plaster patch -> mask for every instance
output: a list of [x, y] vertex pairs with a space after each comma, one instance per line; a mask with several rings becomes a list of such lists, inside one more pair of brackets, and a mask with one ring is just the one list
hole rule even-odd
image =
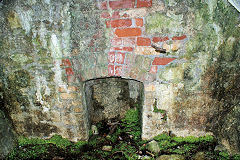
[[57, 37], [56, 34], [52, 34], [51, 37], [51, 43], [50, 45], [51, 55], [54, 59], [58, 59], [62, 58], [62, 54], [61, 50], [62, 50], [61, 46]]
[[33, 22], [32, 18], [33, 14], [32, 10], [28, 9], [30, 10], [23, 10], [23, 9], [19, 7], [15, 7], [17, 8], [15, 9], [17, 13], [19, 16], [20, 22], [23, 28], [26, 32], [27, 33], [29, 33], [31, 29], [32, 25], [32, 20]]
[[37, 100], [42, 104], [44, 104], [42, 92], [44, 92], [44, 96], [45, 95], [49, 96], [51, 91], [50, 92], [50, 88], [48, 86], [48, 82], [47, 82], [45, 77], [41, 75], [38, 74], [40, 73], [36, 73], [37, 75], [35, 78], [36, 83], [36, 87], [37, 91], [36, 92]]
[[132, 9], [125, 11], [120, 11], [119, 15], [120, 13], [120, 16], [126, 15], [125, 14], [129, 16], [129, 18], [144, 17], [147, 15], [147, 8], [135, 8], [137, 9]]

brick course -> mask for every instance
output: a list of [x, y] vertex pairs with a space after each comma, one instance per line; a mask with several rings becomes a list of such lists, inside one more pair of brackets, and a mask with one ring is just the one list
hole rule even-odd
[[117, 29], [115, 30], [115, 34], [119, 37], [130, 37], [139, 36], [143, 33], [142, 32], [140, 28], [125, 28], [121, 29]]

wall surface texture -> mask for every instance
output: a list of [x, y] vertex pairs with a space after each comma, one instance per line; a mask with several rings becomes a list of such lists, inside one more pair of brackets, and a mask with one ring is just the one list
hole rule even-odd
[[[11, 123], [5, 122], [19, 135], [34, 137], [48, 138], [54, 134], [59, 134], [73, 141], [84, 140], [88, 139], [90, 121], [85, 95], [85, 82], [96, 78], [115, 77], [136, 80], [144, 84], [144, 94], [142, 110], [142, 139], [149, 139], [163, 132], [170, 132], [178, 136], [186, 136], [190, 135], [199, 136], [210, 134], [216, 135], [220, 142], [231, 152], [240, 152], [240, 138], [240, 73], [240, 29], [239, 12], [226, 0], [197, 1], [189, 0], [39, 0], [3, 0], [0, 5], [0, 109]], [[0, 137], [1, 147], [4, 138]], [[0, 150], [0, 154], [6, 152]]]

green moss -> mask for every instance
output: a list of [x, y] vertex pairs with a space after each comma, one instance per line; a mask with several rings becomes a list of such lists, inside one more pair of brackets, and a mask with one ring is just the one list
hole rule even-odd
[[29, 86], [30, 82], [30, 76], [29, 72], [28, 72], [25, 70], [19, 70], [17, 71], [16, 71], [12, 74], [9, 76], [10, 84], [13, 87], [20, 88], [24, 88], [28, 86]]
[[50, 138], [47, 142], [50, 143], [54, 144], [58, 147], [63, 148], [65, 148], [71, 145], [71, 142], [68, 140], [64, 138], [61, 137], [63, 136], [58, 135], [54, 135], [54, 136]]
[[[181, 22], [182, 18], [181, 16], [177, 16], [177, 18], [175, 19], [172, 18], [164, 15], [160, 13], [156, 13], [149, 15], [146, 20], [146, 30], [148, 34], [162, 33], [166, 34], [171, 33], [171, 34], [176, 33], [181, 33], [181, 26], [182, 28]], [[176, 29], [175, 25], [179, 27]]]
[[126, 114], [123, 120], [122, 119], [123, 124], [122, 125], [124, 128], [124, 132], [131, 133], [129, 134], [133, 135], [133, 139], [135, 140], [139, 140], [141, 137], [141, 131], [140, 118], [140, 114], [139, 109], [129, 109]]
[[197, 152], [199, 148], [200, 148], [203, 146], [210, 146], [215, 144], [216, 142], [215, 138], [212, 136], [194, 137], [195, 136], [179, 137], [172, 137], [165, 133], [164, 133], [154, 137], [154, 140], [158, 142], [161, 150], [161, 152], [165, 153], [165, 152], [169, 153], [174, 153], [186, 155], [189, 154], [189, 156], [193, 153]]
[[42, 139], [36, 138], [28, 138], [21, 136], [18, 138], [18, 142], [19, 146], [31, 145], [42, 144], [46, 144], [46, 141]]
[[9, 24], [11, 28], [12, 29], [21, 28], [21, 25], [20, 20], [18, 14], [14, 11], [10, 11], [8, 14], [8, 15], [7, 19]]

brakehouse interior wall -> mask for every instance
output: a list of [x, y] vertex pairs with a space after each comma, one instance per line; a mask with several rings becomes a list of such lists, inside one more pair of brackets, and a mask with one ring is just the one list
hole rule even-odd
[[[133, 81], [142, 84], [140, 88], [142, 109], [142, 139], [149, 139], [163, 132], [170, 132], [178, 136], [202, 136], [208, 134], [213, 134], [217, 136], [220, 142], [232, 151], [239, 151], [240, 120], [239, 97], [240, 89], [239, 82], [240, 78], [239, 73], [239, 32], [239, 12], [226, 0], [199, 1], [185, 0], [69, 0], [26, 0], [10, 1], [2, 0], [0, 4], [0, 86], [1, 118], [7, 119], [6, 123], [12, 124], [12, 128], [18, 135], [45, 138], [58, 134], [73, 141], [88, 140], [91, 120], [88, 97], [88, 87], [91, 80], [118, 78], [128, 80], [129, 91], [123, 91], [132, 96], [137, 85], [130, 85]], [[11, 134], [4, 134], [1, 138], [10, 140]], [[97, 91], [100, 87], [95, 87], [95, 92], [99, 93], [96, 99], [104, 91]], [[119, 84], [116, 80], [110, 83]], [[119, 87], [111, 89], [118, 91]], [[98, 83], [106, 85], [107, 83], [100, 82]], [[11, 125], [0, 125], [6, 127]]]

